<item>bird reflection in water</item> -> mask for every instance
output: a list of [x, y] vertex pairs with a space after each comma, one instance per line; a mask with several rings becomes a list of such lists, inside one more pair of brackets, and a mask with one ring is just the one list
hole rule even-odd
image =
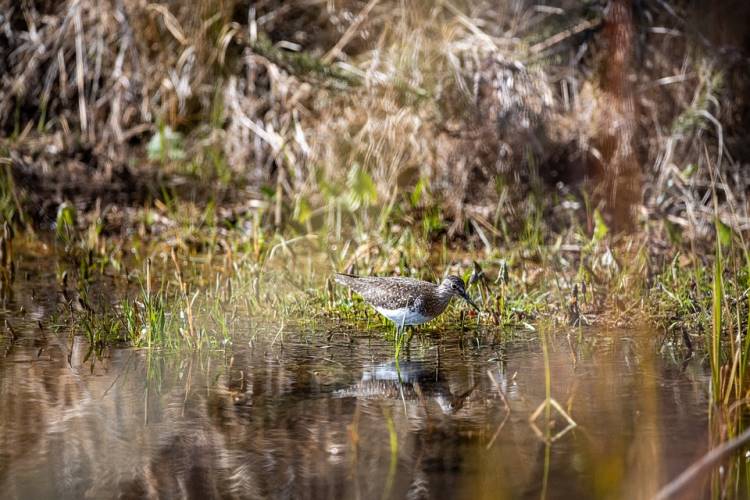
[[424, 403], [428, 400], [434, 401], [446, 416], [453, 414], [461, 409], [478, 384], [476, 383], [466, 391], [454, 395], [449, 385], [438, 368], [428, 363], [420, 361], [407, 361], [380, 364], [365, 369], [360, 382], [336, 392], [337, 397], [378, 400], [385, 399], [419, 400]]

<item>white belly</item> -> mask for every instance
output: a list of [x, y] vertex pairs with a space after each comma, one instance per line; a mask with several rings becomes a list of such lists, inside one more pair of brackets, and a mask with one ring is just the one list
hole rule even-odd
[[408, 309], [409, 308], [393, 309], [387, 309], [380, 307], [374, 308], [381, 314], [386, 317], [400, 327], [402, 325], [416, 325], [424, 323], [432, 319], [419, 313]]

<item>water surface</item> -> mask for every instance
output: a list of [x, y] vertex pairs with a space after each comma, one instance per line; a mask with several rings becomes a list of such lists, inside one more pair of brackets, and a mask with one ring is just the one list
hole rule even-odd
[[[164, 353], [113, 347], [96, 356], [82, 336], [69, 337], [38, 325], [49, 320], [57, 300], [55, 290], [29, 278], [26, 288], [38, 290], [5, 298], [0, 315], [11, 323], [16, 339], [11, 341], [6, 327], [0, 337], [0, 496], [10, 498], [494, 498], [647, 498], [707, 450], [708, 374], [697, 359], [681, 362], [653, 331], [566, 329], [550, 333], [548, 345], [550, 394], [577, 424], [573, 429], [555, 409], [532, 422], [529, 417], [545, 400], [545, 356], [538, 334], [498, 335], [487, 330], [433, 332], [416, 338], [397, 365], [393, 360], [393, 346], [376, 331], [358, 331], [341, 323], [319, 324], [315, 329], [290, 323], [274, 342], [276, 326], [248, 326], [247, 338], [220, 352]], [[703, 497], [705, 484], [698, 484], [690, 493]]]

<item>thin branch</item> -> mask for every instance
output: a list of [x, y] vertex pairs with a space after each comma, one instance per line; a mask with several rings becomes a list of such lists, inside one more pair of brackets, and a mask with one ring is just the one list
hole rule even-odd
[[351, 40], [359, 28], [366, 19], [372, 10], [380, 0], [370, 0], [368, 3], [356, 17], [339, 41], [322, 57], [322, 62], [329, 65], [341, 52], [341, 51]]
[[716, 465], [727, 456], [744, 447], [750, 440], [750, 429], [747, 429], [735, 439], [728, 441], [717, 447], [711, 450], [661, 489], [654, 498], [657, 500], [663, 500], [672, 498], [701, 475], [705, 473]]
[[592, 20], [586, 20], [569, 29], [563, 31], [554, 35], [549, 38], [530, 47], [529, 51], [533, 54], [537, 54], [544, 51], [568, 38], [576, 35], [584, 31], [597, 27], [602, 23], [602, 19], [594, 19]]

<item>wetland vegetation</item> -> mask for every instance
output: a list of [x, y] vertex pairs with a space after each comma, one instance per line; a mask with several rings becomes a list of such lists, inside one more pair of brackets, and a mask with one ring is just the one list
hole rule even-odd
[[[0, 0], [0, 428], [0, 488], [13, 498], [138, 496], [403, 498], [438, 497], [670, 498], [745, 497], [750, 487], [746, 455], [750, 345], [750, 146], [748, 138], [748, 9], [728, 0], [708, 5], [676, 1], [531, 2], [342, 0], [152, 2], [79, 0], [16, 2]], [[333, 272], [439, 280], [448, 273], [462, 276], [480, 313], [454, 302], [444, 314], [400, 339], [389, 322], [332, 279]]]

